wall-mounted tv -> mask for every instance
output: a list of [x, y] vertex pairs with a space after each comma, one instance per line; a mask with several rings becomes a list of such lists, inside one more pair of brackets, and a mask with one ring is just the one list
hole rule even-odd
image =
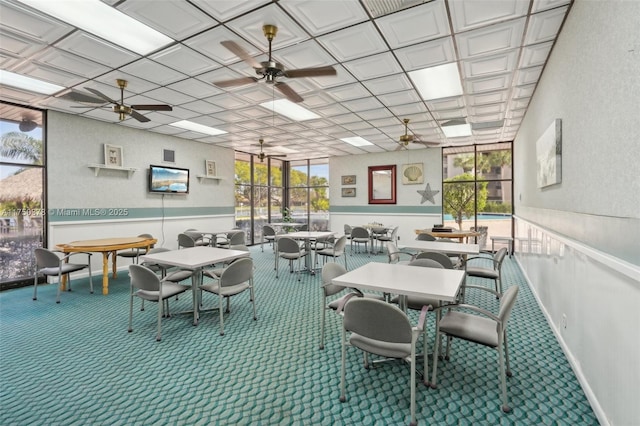
[[184, 169], [180, 168], [154, 165], [150, 165], [148, 191], [153, 193], [185, 194], [189, 193], [189, 169]]

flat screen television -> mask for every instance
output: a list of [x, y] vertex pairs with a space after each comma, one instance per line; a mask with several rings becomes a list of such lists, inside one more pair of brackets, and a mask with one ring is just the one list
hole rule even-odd
[[185, 169], [173, 167], [153, 165], [150, 165], [148, 190], [152, 193], [185, 194], [189, 193], [189, 169]]

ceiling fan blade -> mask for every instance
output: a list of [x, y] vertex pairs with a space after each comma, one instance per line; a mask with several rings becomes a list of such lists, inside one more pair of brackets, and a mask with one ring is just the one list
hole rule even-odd
[[246, 50], [233, 41], [227, 40], [221, 42], [222, 45], [233, 53], [241, 59], [250, 65], [254, 68], [261, 68], [262, 66], [258, 61], [249, 54]]
[[398, 146], [393, 150], [395, 151], [399, 151], [403, 149], [407, 149], [406, 148], [402, 143], [398, 143]]
[[146, 105], [131, 105], [131, 108], [137, 110], [161, 111], [172, 111], [172, 107], [168, 105], [164, 104], [148, 104]]
[[90, 91], [104, 100], [110, 103], [117, 104], [117, 102], [111, 99], [99, 91], [95, 89], [91, 88], [86, 88], [86, 90]]
[[98, 104], [103, 104], [105, 103], [104, 99], [100, 98], [100, 99], [83, 93], [78, 91], [72, 90], [58, 98], [68, 100], [75, 102], [83, 103]]
[[416, 143], [421, 144], [427, 147], [433, 147], [441, 145], [441, 142], [430, 141], [426, 141], [416, 140], [413, 142]]
[[284, 71], [284, 75], [289, 78], [309, 77], [320, 76], [334, 76], [338, 73], [333, 67], [329, 66], [324, 66], [326, 67], [307, 68], [288, 70]]
[[290, 86], [285, 83], [281, 82], [279, 82], [274, 84], [275, 88], [279, 90], [286, 98], [295, 103], [303, 102], [303, 98], [294, 91]]
[[150, 119], [143, 115], [139, 113], [132, 109], [130, 114], [132, 117], [140, 122], [147, 122], [151, 121]]
[[258, 81], [258, 79], [254, 77], [243, 77], [239, 78], [212, 82], [215, 86], [222, 88], [237, 86], [253, 83]]
[[265, 156], [273, 158], [283, 157], [287, 157], [287, 154], [269, 154]]

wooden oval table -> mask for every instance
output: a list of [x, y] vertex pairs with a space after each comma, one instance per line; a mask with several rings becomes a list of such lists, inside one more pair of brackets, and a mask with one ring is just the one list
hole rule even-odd
[[[112, 255], [112, 277], [117, 279], [117, 251], [120, 250], [136, 248], [143, 248], [148, 251], [157, 241], [155, 238], [134, 237], [117, 237], [113, 238], [105, 238], [101, 239], [76, 241], [66, 244], [57, 244], [55, 248], [66, 254], [73, 252], [100, 252], [103, 256], [103, 280], [102, 278], [103, 295], [108, 295], [108, 261], [109, 255]], [[66, 286], [66, 274], [61, 284], [63, 291]]]
[[481, 235], [478, 231], [464, 230], [453, 230], [450, 232], [435, 232], [430, 229], [416, 229], [415, 232], [417, 235], [425, 233], [437, 238], [458, 238], [461, 244], [465, 238], [472, 237], [476, 237]]

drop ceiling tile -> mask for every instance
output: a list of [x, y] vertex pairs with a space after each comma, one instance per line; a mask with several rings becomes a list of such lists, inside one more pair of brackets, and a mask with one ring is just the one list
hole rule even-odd
[[429, 109], [433, 111], [454, 109], [455, 108], [461, 108], [465, 106], [465, 102], [464, 97], [461, 96], [457, 97], [449, 98], [438, 100], [427, 101], [427, 105]]
[[[470, 106], [469, 109], [471, 116], [486, 116], [490, 115], [501, 114], [505, 112], [506, 108], [505, 103], [498, 103], [496, 104], [490, 104], [479, 106]], [[491, 118], [490, 120], [498, 120], [501, 118]], [[489, 121], [488, 119], [483, 121]]]
[[360, 121], [360, 119], [356, 114], [351, 113], [338, 116], [336, 116], [332, 117], [328, 120], [336, 124], [341, 125], [347, 123], [351, 123], [355, 122]]
[[19, 64], [23, 60], [18, 56], [17, 56], [4, 52], [3, 53], [0, 47], [0, 68], [2, 69], [11, 71], [15, 66]]
[[491, 104], [501, 102], [506, 102], [509, 94], [507, 90], [503, 90], [499, 91], [486, 93], [467, 95], [467, 102], [469, 106], [475, 106], [487, 104]]
[[213, 25], [218, 25], [216, 21], [187, 2], [162, 1], [132, 0], [128, 0], [117, 6], [119, 10], [159, 31], [175, 40], [180, 40], [204, 30]]
[[536, 13], [545, 10], [558, 7], [564, 5], [569, 4], [571, 0], [534, 0], [532, 9], [532, 13]]
[[[448, 19], [444, 2], [431, 2], [416, 7], [382, 17], [375, 20], [376, 24], [389, 44], [392, 49], [403, 47], [414, 44], [447, 36], [450, 35]], [[411, 31], [407, 30], [409, 27]]]
[[487, 0], [483, 1], [471, 0], [459, 0], [449, 2], [452, 18], [452, 24], [456, 33], [469, 30], [481, 26], [486, 26], [507, 20], [523, 16], [527, 13], [530, 1], [528, 0], [512, 0], [508, 1], [500, 0]]
[[359, 80], [366, 80], [401, 73], [402, 69], [394, 57], [390, 52], [386, 52], [379, 54], [344, 63], [343, 65]]
[[72, 27], [22, 5], [6, 2], [2, 2], [2, 13], [0, 13], [0, 26], [6, 31], [11, 31], [14, 35], [18, 35], [24, 38], [30, 38], [35, 44], [50, 44], [73, 31]]
[[170, 105], [179, 105], [194, 101], [196, 100], [196, 98], [174, 90], [165, 87], [161, 87], [144, 93], [144, 95]]
[[514, 87], [513, 92], [513, 99], [517, 99], [525, 97], [530, 97], [532, 96], [535, 89], [535, 84], [530, 84], [530, 85]]
[[227, 23], [227, 27], [235, 32], [251, 43], [258, 47], [264, 52], [268, 51], [268, 41], [263, 32], [263, 25], [268, 24], [277, 26], [278, 30], [276, 35], [272, 42], [272, 49], [277, 50], [290, 45], [296, 44], [308, 39], [309, 37], [300, 26], [293, 21], [290, 17], [274, 4], [272, 4], [261, 9], [259, 14], [249, 14], [242, 16]]
[[190, 96], [198, 98], [214, 96], [214, 95], [222, 93], [222, 90], [218, 88], [212, 84], [208, 84], [192, 78], [190, 78], [168, 85], [167, 87], [173, 90], [184, 93]]
[[218, 0], [214, 1], [208, 0], [189, 0], [194, 4], [221, 22], [226, 21], [234, 17], [239, 16], [251, 10], [259, 7], [270, 2], [270, 0], [247, 0], [243, 1], [231, 0]]
[[477, 58], [462, 61], [463, 77], [468, 78], [484, 77], [490, 75], [511, 72], [515, 69], [517, 58], [518, 60], [518, 50], [514, 49], [497, 55], [479, 57]]
[[[319, 89], [326, 89], [347, 84], [356, 83], [357, 81], [345, 68], [339, 65], [334, 66], [337, 72], [337, 76], [313, 77], [309, 77], [303, 80], [311, 83]], [[304, 79], [296, 79], [299, 81]]]
[[113, 68], [117, 68], [140, 58], [140, 56], [127, 50], [110, 43], [85, 32], [77, 31], [55, 44], [55, 47], [72, 53]]
[[331, 88], [328, 92], [333, 98], [341, 102], [353, 99], [362, 98], [370, 95], [363, 85], [359, 84], [350, 84], [337, 87]]
[[128, 74], [120, 70], [115, 70], [111, 72], [98, 77], [84, 85], [86, 87], [90, 87], [99, 90], [113, 98], [119, 98], [120, 94], [120, 91], [116, 83], [116, 79], [125, 79], [128, 83], [127, 87], [125, 90], [125, 94], [142, 93], [158, 88], [159, 86], [143, 78], [140, 78], [131, 74]]
[[15, 72], [21, 74], [65, 87], [72, 87], [86, 80], [81, 77], [56, 68], [37, 63], [27, 62], [16, 67]]
[[222, 66], [186, 46], [180, 44], [176, 44], [150, 56], [151, 59], [159, 63], [190, 76], [200, 74]]
[[393, 116], [391, 112], [387, 108], [381, 107], [383, 108], [379, 108], [365, 111], [361, 111], [357, 113], [363, 120], [374, 120], [386, 118], [389, 118]]
[[530, 98], [520, 98], [522, 99], [513, 100], [510, 105], [510, 108], [515, 109], [519, 109], [528, 107], [530, 100]]
[[553, 40], [560, 29], [566, 15], [568, 7], [563, 7], [561, 8], [555, 9], [535, 14], [530, 19], [525, 40], [525, 45], [528, 45]]
[[404, 117], [413, 114], [422, 114], [427, 112], [426, 107], [421, 103], [414, 103], [412, 104], [408, 104], [396, 106], [390, 106], [389, 108], [396, 116], [400, 117]]
[[416, 103], [421, 101], [420, 97], [415, 90], [404, 90], [406, 91], [390, 93], [378, 96], [378, 99], [385, 105], [390, 106], [394, 106], [408, 104]]
[[95, 62], [83, 58], [68, 52], [50, 47], [33, 56], [33, 62], [55, 68], [88, 78], [91, 78], [109, 71], [109, 68]]
[[524, 68], [541, 65], [544, 65], [546, 62], [554, 42], [545, 42], [547, 43], [542, 43], [523, 47], [519, 67]]
[[467, 91], [471, 93], [475, 93], [490, 92], [502, 90], [508, 88], [511, 83], [512, 77], [511, 73], [498, 76], [475, 79], [468, 79], [464, 81], [464, 85]]
[[28, 57], [45, 48], [47, 45], [43, 43], [35, 42], [30, 39], [8, 31], [0, 30], [0, 52], [11, 55], [15, 57]]
[[449, 120], [462, 118], [467, 116], [466, 109], [454, 109], [450, 110], [437, 111], [433, 112], [432, 113], [435, 119], [440, 120]]
[[229, 40], [236, 42], [242, 48], [251, 56], [256, 56], [263, 53], [254, 46], [244, 41], [237, 35], [225, 27], [217, 27], [185, 40], [183, 43], [193, 49], [211, 58], [217, 62], [226, 65], [242, 61], [233, 53], [220, 44], [222, 41]]
[[246, 108], [237, 109], [239, 113], [248, 118], [256, 120], [262, 120], [259, 122], [262, 126], [266, 123], [270, 124], [271, 120], [272, 112], [262, 107], [258, 106], [250, 106]]
[[29, 104], [36, 104], [41, 94], [38, 94], [6, 86], [0, 85], [0, 99], [8, 101]]
[[542, 66], [538, 66], [540, 67], [535, 67], [518, 70], [517, 74], [516, 79], [514, 83], [515, 85], [520, 86], [529, 84], [533, 84], [537, 82], [541, 74], [542, 70]]
[[325, 2], [316, 2], [293, 0], [280, 0], [278, 4], [283, 8], [307, 29], [311, 34], [315, 36], [344, 28], [364, 21], [368, 19], [366, 12], [360, 6], [356, 1], [334, 1], [329, 5]]
[[384, 106], [378, 99], [371, 97], [364, 98], [345, 101], [341, 104], [353, 112], [357, 112], [364, 111], [381, 108], [384, 108]]
[[340, 104], [336, 103], [335, 104], [325, 105], [327, 106], [317, 107], [312, 110], [323, 117], [331, 117], [348, 113], [350, 112], [349, 110]]
[[398, 92], [413, 89], [410, 81], [405, 74], [395, 74], [392, 75], [365, 81], [363, 84], [369, 91], [375, 95], [380, 95], [393, 92]]
[[204, 100], [215, 105], [228, 110], [233, 109], [241, 108], [249, 106], [249, 102], [241, 99], [240, 98], [230, 94], [223, 94], [210, 97], [204, 99]]
[[275, 51], [273, 55], [275, 59], [285, 65], [286, 69], [306, 68], [333, 65], [336, 62], [315, 40], [309, 40], [304, 42]]
[[399, 49], [394, 52], [405, 71], [410, 71], [434, 66], [452, 62], [456, 60], [454, 45], [451, 37], [444, 38], [404, 48]]
[[323, 91], [315, 92], [305, 96], [305, 100], [301, 103], [306, 107], [312, 109], [329, 105], [335, 103], [335, 99], [330, 96]]
[[382, 52], [388, 50], [384, 42], [372, 23], [367, 22], [362, 24], [357, 25], [329, 34], [322, 36], [317, 39], [331, 54], [341, 62], [348, 61]]
[[478, 29], [464, 33], [455, 35], [461, 58], [465, 59], [485, 55], [490, 55], [518, 48], [521, 42], [525, 25], [525, 18], [522, 18], [504, 23]]
[[186, 75], [158, 63], [146, 58], [120, 68], [124, 72], [143, 79], [151, 79], [160, 85], [166, 85], [186, 78]]

